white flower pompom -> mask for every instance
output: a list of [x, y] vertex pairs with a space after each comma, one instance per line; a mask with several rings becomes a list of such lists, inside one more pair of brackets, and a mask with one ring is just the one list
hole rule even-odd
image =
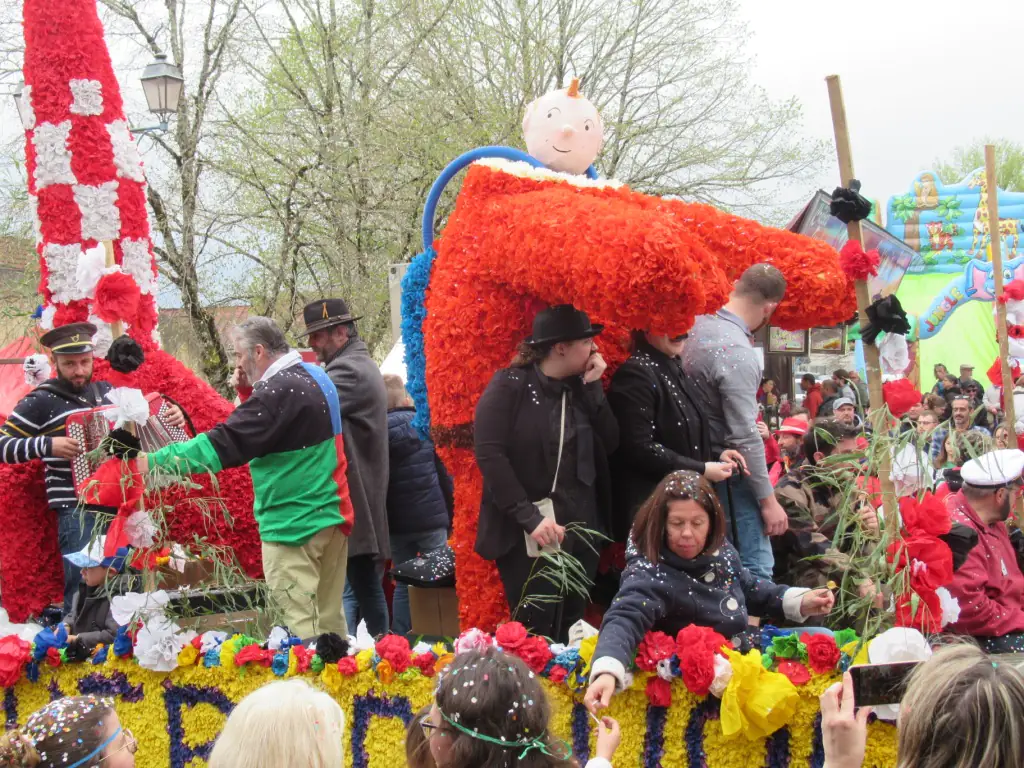
[[95, 355], [99, 357], [106, 357], [113, 340], [111, 325], [94, 315], [89, 315], [88, 321], [96, 326], [97, 330], [93, 337], [93, 341], [95, 346]]
[[164, 672], [173, 671], [178, 665], [178, 654], [197, 634], [193, 631], [183, 632], [179, 626], [162, 616], [153, 618], [146, 622], [137, 634], [134, 646], [134, 654], [140, 666], [151, 671]]
[[25, 382], [28, 386], [37, 387], [51, 377], [52, 370], [48, 358], [42, 354], [35, 354], [27, 357], [23, 363]]
[[282, 646], [289, 638], [289, 634], [287, 630], [279, 626], [272, 627], [272, 629], [268, 637], [268, 649], [276, 652], [280, 650]]
[[105, 249], [103, 245], [98, 245], [79, 253], [77, 261], [76, 275], [79, 297], [84, 298], [94, 298], [99, 279], [103, 276], [106, 265]]
[[134, 423], [141, 426], [146, 424], [150, 415], [149, 403], [141, 391], [137, 389], [125, 387], [120, 387], [112, 390], [106, 397], [115, 407], [103, 413], [107, 419], [112, 422], [115, 428], [120, 428], [129, 423]]
[[134, 512], [126, 521], [125, 531], [131, 546], [138, 548], [146, 548], [152, 545], [159, 530], [148, 510], [142, 509]]
[[127, 626], [137, 619], [146, 622], [156, 617], [163, 617], [170, 600], [169, 594], [164, 590], [159, 590], [154, 592], [144, 593], [130, 593], [114, 597], [111, 601], [111, 614], [118, 626]]
[[940, 587], [935, 591], [939, 598], [942, 611], [941, 625], [944, 627], [950, 624], [955, 624], [959, 619], [961, 610], [958, 599], [952, 596], [946, 587]]
[[910, 366], [909, 350], [905, 336], [894, 333], [886, 333], [884, 339], [879, 343], [878, 348], [883, 377], [901, 378]]
[[53, 330], [54, 326], [54, 320], [57, 308], [54, 304], [48, 304], [43, 311], [39, 323], [40, 328], [45, 331]]
[[714, 678], [710, 686], [710, 693], [718, 698], [722, 697], [733, 675], [733, 672], [730, 661], [726, 658], [716, 653], [714, 656]]

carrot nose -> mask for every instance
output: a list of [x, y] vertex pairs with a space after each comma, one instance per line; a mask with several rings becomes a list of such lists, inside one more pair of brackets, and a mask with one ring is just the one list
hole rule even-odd
[[570, 137], [575, 134], [576, 130], [571, 124], [566, 124], [562, 126], [561, 132], [563, 136]]

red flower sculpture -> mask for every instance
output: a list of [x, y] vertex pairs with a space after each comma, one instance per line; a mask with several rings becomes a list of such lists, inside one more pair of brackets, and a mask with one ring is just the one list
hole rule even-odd
[[952, 523], [950, 513], [946, 504], [929, 492], [924, 494], [920, 500], [915, 496], [902, 497], [899, 501], [899, 508], [903, 526], [909, 534], [936, 537], [950, 533]]
[[505, 652], [513, 652], [518, 648], [527, 640], [528, 634], [525, 628], [521, 623], [512, 621], [499, 626], [495, 633], [495, 639]]
[[531, 636], [515, 650], [515, 654], [521, 658], [534, 673], [539, 674], [544, 670], [553, 657], [547, 642], [542, 637]]
[[844, 274], [853, 281], [866, 280], [870, 277], [878, 275], [878, 268], [880, 264], [880, 257], [877, 249], [865, 252], [859, 242], [851, 239], [841, 248], [839, 263]]
[[433, 677], [435, 674], [435, 664], [438, 658], [431, 652], [425, 652], [427, 653], [417, 654], [412, 658], [412, 664], [418, 668], [425, 677]]
[[854, 288], [839, 268], [836, 250], [820, 242], [724, 213], [708, 206], [644, 195], [622, 186], [577, 185], [561, 179], [518, 173], [513, 166], [492, 163], [473, 165], [468, 171], [448, 224], [434, 245], [437, 252], [426, 297], [423, 331], [433, 436], [456, 487], [454, 537], [461, 626], [491, 630], [508, 617], [507, 603], [494, 566], [473, 552], [483, 483], [472, 453], [472, 427], [476, 403], [494, 372], [508, 364], [518, 343], [529, 334], [533, 316], [545, 305], [570, 302], [607, 327], [600, 344], [611, 373], [628, 355], [629, 332], [634, 328], [673, 334], [688, 331], [696, 315], [717, 310], [726, 299], [732, 282], [752, 263], [771, 262], [785, 274], [789, 288], [772, 321], [781, 327], [794, 330], [843, 322], [855, 313]]
[[403, 636], [390, 634], [385, 636], [376, 642], [376, 651], [379, 656], [389, 662], [396, 673], [400, 673], [406, 670], [412, 662], [409, 641]]
[[807, 646], [809, 667], [816, 673], [823, 674], [834, 671], [840, 660], [840, 651], [833, 637], [828, 635], [804, 633], [799, 640]]
[[921, 499], [907, 497], [900, 500], [900, 512], [904, 527], [903, 537], [891, 543], [887, 550], [887, 556], [896, 573], [908, 572], [907, 589], [896, 597], [896, 621], [898, 625], [918, 628], [925, 632], [938, 632], [941, 628], [941, 602], [935, 590], [950, 583], [953, 576], [953, 557], [948, 544], [938, 537], [951, 531], [951, 521], [948, 509], [941, 499], [927, 492]]
[[656, 707], [670, 707], [672, 701], [671, 686], [669, 682], [657, 676], [652, 676], [647, 683], [645, 691], [647, 697], [650, 705]]
[[94, 304], [94, 312], [101, 320], [110, 323], [122, 320], [133, 324], [138, 314], [141, 295], [140, 289], [131, 276], [123, 273], [116, 272], [101, 277], [96, 288], [96, 298]]
[[787, 659], [779, 662], [777, 671], [787, 677], [794, 685], [799, 686], [805, 685], [810, 679], [810, 672], [806, 666], [800, 662]]
[[358, 671], [358, 665], [354, 656], [346, 656], [338, 661], [337, 666], [340, 673], [344, 676], [354, 676]]
[[720, 634], [709, 628], [695, 625], [689, 625], [681, 630], [677, 635], [675, 643], [682, 679], [688, 690], [697, 695], [707, 695], [715, 676], [714, 665], [714, 656], [724, 648], [732, 648], [732, 644]]

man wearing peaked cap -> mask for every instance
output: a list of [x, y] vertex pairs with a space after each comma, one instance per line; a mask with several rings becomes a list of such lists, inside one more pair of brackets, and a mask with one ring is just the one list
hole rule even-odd
[[[109, 404], [104, 398], [113, 388], [109, 382], [93, 380], [93, 373], [96, 326], [85, 321], [56, 327], [40, 337], [40, 343], [49, 353], [56, 377], [45, 381], [21, 400], [0, 429], [0, 462], [10, 464], [40, 459], [44, 462], [44, 479], [49, 507], [57, 514], [58, 542], [63, 556], [78, 552], [91, 540], [95, 522], [93, 513], [86, 509], [80, 511], [78, 496], [73, 484], [71, 461], [84, 450], [75, 439], [66, 436], [66, 421], [69, 415]], [[64, 559], [64, 611], [69, 611], [80, 581], [79, 569]], [[169, 422], [178, 425], [184, 424], [184, 416], [175, 405], [168, 412]]]
[[1024, 652], [1024, 580], [1006, 523], [1016, 502], [1020, 498], [1024, 472], [1024, 452], [1016, 449], [992, 451], [968, 462], [962, 467], [963, 489], [948, 500], [952, 523], [973, 529], [978, 534], [978, 543], [969, 551], [963, 564], [956, 571], [948, 588], [950, 593], [959, 603], [959, 619], [946, 629], [975, 637], [988, 652]]
[[376, 637], [389, 630], [388, 610], [382, 584], [384, 564], [391, 556], [386, 506], [389, 461], [387, 419], [387, 391], [379, 368], [370, 355], [367, 346], [359, 337], [355, 323], [360, 318], [352, 314], [344, 300], [339, 298], [326, 298], [310, 302], [304, 309], [305, 336], [337, 389], [341, 407], [347, 462], [347, 474], [355, 521], [348, 552], [348, 570], [345, 591], [345, 608], [349, 624], [354, 630], [360, 618], [365, 618], [369, 632]]

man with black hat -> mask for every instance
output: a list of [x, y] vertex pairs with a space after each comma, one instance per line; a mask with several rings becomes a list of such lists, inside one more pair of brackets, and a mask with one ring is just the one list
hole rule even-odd
[[312, 302], [304, 308], [305, 336], [337, 389], [340, 402], [344, 433], [348, 483], [355, 516], [354, 528], [349, 542], [347, 579], [345, 591], [345, 611], [349, 625], [354, 632], [360, 618], [364, 619], [371, 635], [378, 636], [387, 633], [390, 625], [383, 585], [384, 562], [390, 558], [389, 533], [386, 506], [389, 464], [387, 422], [387, 391], [381, 372], [358, 333], [354, 323], [361, 318], [352, 315], [343, 299], [329, 298]]
[[[33, 390], [17, 404], [0, 430], [0, 462], [11, 464], [40, 459], [44, 462], [44, 476], [48, 505], [57, 513], [59, 546], [63, 555], [79, 552], [92, 538], [95, 519], [91, 511], [78, 509], [79, 503], [72, 478], [71, 462], [84, 448], [74, 439], [66, 436], [66, 420], [69, 415], [104, 405], [104, 397], [114, 388], [106, 381], [92, 381], [96, 327], [93, 323], [81, 322], [57, 327], [42, 336], [39, 343], [48, 350], [56, 375]], [[64, 611], [68, 611], [80, 581], [80, 570], [64, 561]], [[184, 425], [184, 417], [175, 406], [167, 414], [169, 424]]]
[[953, 575], [947, 591], [959, 602], [959, 614], [946, 630], [973, 637], [990, 653], [1024, 652], [1024, 580], [1006, 524], [1015, 503], [1020, 498], [1024, 472], [1024, 452], [1016, 449], [1005, 449], [990, 452], [965, 463], [961, 471], [963, 488], [947, 500], [953, 522], [977, 532], [977, 542], [967, 554], [966, 559]]

